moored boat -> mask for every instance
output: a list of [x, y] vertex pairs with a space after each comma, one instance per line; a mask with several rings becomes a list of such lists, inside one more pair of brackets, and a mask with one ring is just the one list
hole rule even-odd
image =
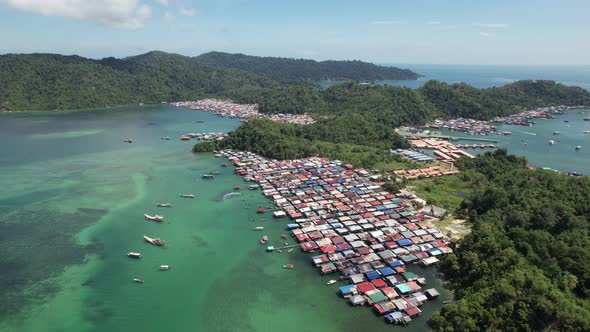
[[264, 235], [260, 241], [261, 244], [266, 244], [268, 241], [268, 236], [265, 235], [265, 237]]
[[141, 258], [141, 254], [136, 252], [129, 252], [127, 255], [128, 257], [137, 259], [140, 258]]
[[210, 174], [204, 174], [206, 175], [202, 175], [201, 178], [204, 179], [214, 179], [214, 175]]
[[172, 207], [172, 204], [170, 203], [156, 203], [156, 206], [159, 207]]
[[180, 137], [181, 140], [186, 141], [190, 140], [191, 138], [190, 136], [184, 135]]
[[334, 280], [330, 280], [325, 284], [327, 285], [331, 285], [336, 283], [338, 281]]
[[166, 271], [170, 269], [170, 266], [168, 265], [161, 265], [159, 269], [162, 271]]
[[257, 209], [257, 213], [261, 214], [264, 213], [265, 213], [265, 209], [261, 207], [262, 208]]
[[142, 279], [135, 278], [134, 277], [133, 282], [138, 283], [144, 283], [144, 280]]
[[264, 227], [260, 226], [256, 226], [258, 227], [255, 227], [255, 230], [259, 231], [264, 230]]
[[179, 194], [180, 197], [187, 198], [193, 198], [196, 197], [192, 194]]
[[239, 190], [242, 188], [240, 186], [236, 185], [235, 187], [234, 185], [234, 190]]
[[129, 143], [133, 143], [133, 140], [129, 139], [125, 139], [124, 142]]
[[158, 238], [152, 238], [144, 235], [143, 237], [145, 241], [153, 245], [158, 246], [163, 246], [165, 243], [165, 241]]
[[287, 264], [282, 266], [284, 267], [282, 268], [289, 269], [293, 269], [294, 267], [294, 265], [292, 264]]

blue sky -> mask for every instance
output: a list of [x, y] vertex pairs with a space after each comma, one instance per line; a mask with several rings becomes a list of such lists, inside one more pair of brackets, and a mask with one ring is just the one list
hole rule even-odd
[[79, 55], [96, 58], [108, 56], [122, 57], [157, 50], [195, 55], [214, 50], [258, 55], [322, 59], [356, 59], [384, 63], [487, 64], [590, 64], [590, 0], [390, 0], [386, 1], [278, 0], [216, 0], [212, 1], [168, 0], [0, 0], [0, 53], [19, 53], [46, 52]]

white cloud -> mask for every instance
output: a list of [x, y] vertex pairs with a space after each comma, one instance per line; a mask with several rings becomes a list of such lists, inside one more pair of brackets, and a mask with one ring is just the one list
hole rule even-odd
[[4, 3], [9, 6], [24, 11], [41, 14], [45, 16], [56, 16], [67, 17], [85, 21], [89, 21], [100, 25], [126, 29], [138, 29], [143, 28], [145, 20], [152, 16], [151, 6], [140, 4], [140, 0], [0, 0], [0, 3]]
[[186, 8], [182, 6], [179, 11], [180, 14], [184, 16], [194, 16], [197, 14], [197, 10], [193, 8]]
[[172, 21], [176, 18], [175, 15], [168, 11], [167, 10], [164, 14], [164, 19], [168, 21]]
[[497, 34], [485, 32], [479, 32], [480, 35], [484, 37], [492, 37], [496, 35]]
[[168, 6], [170, 2], [170, 0], [158, 0], [159, 3], [164, 6]]
[[481, 28], [494, 29], [500, 29], [507, 28], [511, 25], [504, 23], [475, 23], [473, 24]]
[[430, 25], [439, 25], [442, 23], [439, 21], [431, 21], [427, 23]]
[[405, 22], [397, 20], [377, 20], [369, 22], [372, 25], [389, 25], [404, 24]]

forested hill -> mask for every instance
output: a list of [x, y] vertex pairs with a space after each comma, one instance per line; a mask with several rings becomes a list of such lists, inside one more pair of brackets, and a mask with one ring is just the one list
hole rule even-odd
[[472, 159], [460, 159], [456, 165], [463, 171], [462, 178], [472, 184], [474, 191], [462, 204], [460, 213], [467, 215], [472, 223], [472, 233], [459, 243], [459, 248], [443, 260], [441, 268], [454, 290], [455, 302], [444, 306], [441, 311], [431, 318], [435, 331], [590, 331], [590, 179], [564, 176], [551, 171], [526, 169], [527, 161], [523, 158], [508, 155], [504, 149]]
[[420, 76], [411, 70], [394, 67], [379, 66], [374, 64], [360, 61], [317, 61], [306, 59], [301, 59], [251, 56], [242, 54], [234, 54], [219, 52], [209, 52], [195, 58], [204, 64], [238, 69], [279, 80], [307, 80], [311, 81], [334, 80], [351, 80], [364, 81], [387, 80], [413, 80]]
[[96, 60], [75, 56], [67, 56], [52, 54], [0, 55], [0, 109], [19, 110], [47, 110], [84, 108], [143, 103], [155, 103], [197, 99], [209, 97], [234, 99], [237, 103], [258, 103], [260, 112], [273, 113], [313, 113], [328, 116], [347, 114], [363, 114], [369, 121], [385, 124], [392, 127], [409, 124], [422, 124], [436, 117], [452, 117], [459, 116], [486, 119], [517, 112], [523, 108], [558, 105], [590, 105], [590, 92], [581, 88], [565, 86], [551, 81], [521, 81], [495, 88], [480, 89], [464, 84], [448, 84], [431, 80], [418, 90], [393, 86], [363, 85], [350, 82], [323, 89], [314, 84], [293, 80], [277, 80], [238, 69], [206, 65], [200, 59], [161, 52], [150, 52], [145, 54], [124, 59], [108, 58]]

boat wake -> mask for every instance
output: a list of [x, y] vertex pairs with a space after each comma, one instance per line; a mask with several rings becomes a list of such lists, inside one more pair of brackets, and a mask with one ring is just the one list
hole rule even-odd
[[530, 132], [523, 131], [519, 131], [522, 133], [535, 136], [538, 134]]
[[223, 196], [222, 200], [225, 200], [227, 198], [231, 198], [233, 196], [241, 195], [241, 193], [233, 192], [229, 193], [228, 193]]

